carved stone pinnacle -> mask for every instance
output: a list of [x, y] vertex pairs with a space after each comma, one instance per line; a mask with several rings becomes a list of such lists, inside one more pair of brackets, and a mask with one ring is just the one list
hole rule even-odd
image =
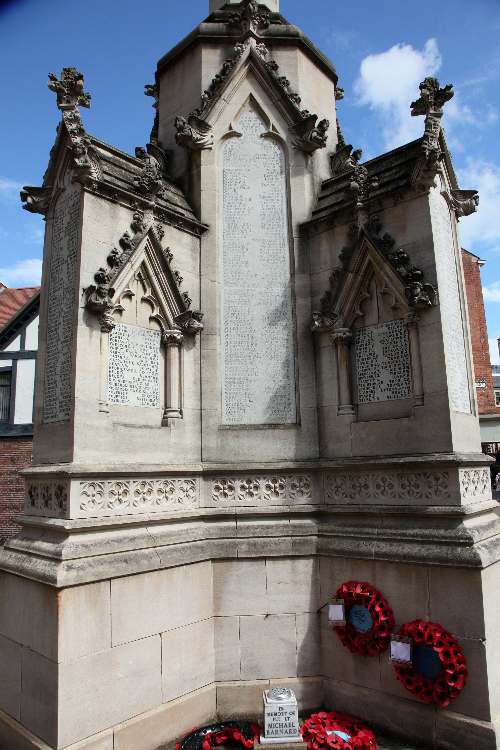
[[421, 116], [431, 114], [442, 114], [444, 104], [452, 99], [454, 95], [453, 85], [449, 84], [441, 88], [437, 78], [428, 77], [419, 86], [421, 94], [419, 99], [411, 103], [411, 112], [412, 116]]
[[49, 73], [48, 87], [57, 94], [57, 106], [62, 111], [68, 111], [75, 110], [79, 105], [88, 108], [91, 106], [91, 94], [83, 91], [84, 83], [84, 76], [74, 68], [73, 67], [63, 68], [60, 79], [53, 73]]

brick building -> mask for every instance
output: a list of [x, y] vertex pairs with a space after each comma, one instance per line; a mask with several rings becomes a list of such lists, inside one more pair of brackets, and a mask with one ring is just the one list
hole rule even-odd
[[24, 493], [24, 482], [18, 473], [31, 462], [33, 432], [33, 403], [35, 370], [38, 341], [39, 288], [11, 289], [0, 283], [0, 543], [16, 532], [17, 528], [13, 518], [21, 511]]
[[484, 261], [477, 256], [463, 249], [462, 256], [470, 325], [475, 381], [481, 430], [481, 439], [484, 452], [495, 456], [500, 470], [500, 408], [497, 404], [495, 382], [490, 356], [488, 335], [482, 288], [481, 271]]

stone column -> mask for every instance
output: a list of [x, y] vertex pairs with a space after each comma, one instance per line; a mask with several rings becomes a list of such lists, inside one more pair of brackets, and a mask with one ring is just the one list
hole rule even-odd
[[424, 396], [422, 370], [420, 352], [419, 336], [418, 331], [418, 315], [413, 311], [407, 315], [407, 323], [409, 338], [413, 388], [414, 402], [415, 406], [421, 406], [424, 402]]
[[183, 340], [183, 335], [181, 331], [177, 329], [167, 331], [163, 333], [163, 342], [165, 346], [165, 405], [163, 417], [163, 424], [168, 423], [168, 419], [177, 419], [182, 417], [182, 392], [181, 369], [182, 365], [181, 358], [181, 348]]
[[353, 415], [354, 411], [352, 395], [351, 376], [351, 366], [350, 347], [352, 339], [352, 332], [348, 329], [338, 329], [331, 334], [332, 340], [336, 347], [337, 353], [337, 363], [339, 390], [339, 404], [338, 411], [339, 415]]

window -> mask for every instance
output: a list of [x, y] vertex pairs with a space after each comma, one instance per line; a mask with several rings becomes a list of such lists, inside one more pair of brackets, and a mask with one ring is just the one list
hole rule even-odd
[[495, 403], [497, 407], [500, 407], [500, 388], [499, 390], [495, 389]]
[[11, 371], [0, 372], [0, 423], [8, 423], [10, 415], [11, 385]]

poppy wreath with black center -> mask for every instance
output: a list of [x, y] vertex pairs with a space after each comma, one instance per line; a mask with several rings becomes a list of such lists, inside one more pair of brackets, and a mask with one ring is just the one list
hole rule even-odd
[[[342, 584], [337, 591], [335, 597], [344, 601], [346, 617], [346, 626], [334, 626], [334, 630], [345, 647], [355, 654], [365, 656], [375, 656], [387, 650], [395, 623], [393, 612], [387, 601], [377, 589], [365, 582], [348, 581]], [[349, 621], [349, 613], [353, 606], [361, 606], [366, 608], [370, 615], [372, 623], [371, 629], [365, 633], [358, 632]]]
[[230, 743], [238, 744], [249, 750], [254, 747], [254, 742], [260, 737], [260, 728], [258, 724], [246, 721], [231, 721], [229, 722], [221, 722], [194, 729], [186, 735], [176, 745], [176, 750], [210, 750], [223, 744]]
[[[323, 750], [329, 748], [333, 750], [378, 750], [375, 734], [357, 719], [351, 716], [333, 712], [319, 712], [312, 715], [305, 721], [300, 730], [304, 741], [310, 750]], [[349, 738], [345, 740], [339, 733]]]
[[440, 674], [433, 680], [420, 672], [413, 665], [393, 664], [397, 679], [415, 696], [428, 703], [432, 703], [445, 708], [460, 695], [466, 683], [468, 672], [466, 659], [460, 646], [456, 639], [445, 629], [441, 625], [421, 620], [416, 620], [403, 626], [398, 634], [411, 639], [414, 648], [418, 646], [424, 646], [432, 649], [440, 660], [442, 667]]

